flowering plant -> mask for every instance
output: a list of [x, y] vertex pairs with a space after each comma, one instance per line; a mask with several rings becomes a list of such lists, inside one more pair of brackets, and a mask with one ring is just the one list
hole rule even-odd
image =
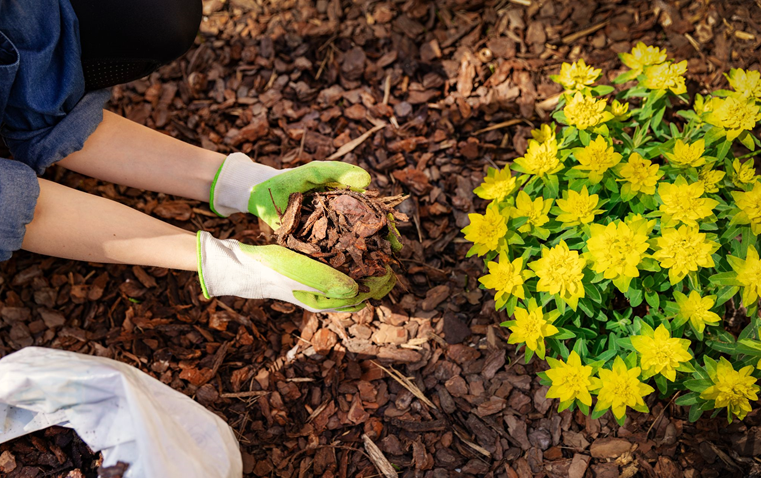
[[501, 324], [512, 331], [508, 342], [524, 349], [527, 363], [534, 355], [546, 361], [549, 369], [539, 374], [551, 397], [560, 399], [560, 410], [577, 408], [597, 418], [609, 410], [622, 425], [627, 408], [647, 412], [646, 398], [657, 391], [665, 399], [679, 393], [676, 404], [690, 407], [689, 418], [694, 421], [706, 411], [727, 409], [727, 419], [744, 418], [758, 398], [761, 357], [759, 298], [761, 294], [761, 184], [752, 159], [761, 152], [761, 141], [751, 132], [761, 120], [761, 78], [758, 71], [731, 70], [727, 77], [731, 89], [695, 96], [691, 109], [685, 82], [686, 62], [669, 61], [666, 50], [641, 44], [619, 57], [630, 69], [613, 81], [626, 87], [617, 92], [613, 86], [595, 84], [601, 72], [581, 61], [565, 65], [551, 78], [565, 88], [553, 117], [556, 122], [533, 131], [526, 153], [503, 169], [490, 169], [475, 194], [489, 202], [484, 214], [471, 214], [464, 238], [474, 244], [468, 253], [485, 259], [481, 287], [495, 290], [495, 306], [513, 319]]

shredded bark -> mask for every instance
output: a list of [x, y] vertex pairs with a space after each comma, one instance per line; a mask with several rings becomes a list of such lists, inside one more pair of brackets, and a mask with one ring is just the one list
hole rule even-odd
[[328, 264], [356, 280], [386, 275], [388, 265], [398, 264], [392, 244], [392, 240], [401, 241], [401, 237], [395, 225], [397, 221], [408, 222], [408, 216], [393, 209], [407, 198], [402, 195], [380, 198], [376, 190], [363, 193], [342, 189], [323, 192], [297, 193], [291, 194], [287, 208], [281, 217], [281, 225], [276, 232], [278, 244]]

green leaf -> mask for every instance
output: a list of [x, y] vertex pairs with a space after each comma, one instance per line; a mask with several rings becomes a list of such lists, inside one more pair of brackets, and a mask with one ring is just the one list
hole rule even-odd
[[699, 406], [695, 405], [693, 405], [690, 409], [688, 418], [690, 422], [695, 422], [700, 418], [703, 413], [703, 409], [702, 411]]
[[654, 291], [646, 291], [645, 294], [645, 299], [650, 306], [655, 309], [658, 309], [660, 304], [660, 297], [658, 293]]
[[565, 328], [559, 327], [558, 330], [559, 332], [556, 334], [551, 336], [552, 339], [560, 340], [564, 340], [574, 338], [576, 337], [576, 334], [572, 332], [572, 331]]
[[590, 133], [585, 130], [579, 130], [579, 138], [581, 142], [584, 146], [588, 146], [590, 144], [591, 140]]
[[689, 406], [694, 405], [700, 402], [699, 393], [694, 392], [690, 392], [677, 398], [674, 403], [679, 406]]
[[[727, 141], [725, 140], [724, 142], [720, 144], [716, 155], [718, 161], [720, 161], [724, 159], [729, 151], [732, 143], [731, 141]], [[706, 142], [707, 144], [707, 139]]]
[[598, 409], [597, 405], [592, 412], [591, 417], [593, 419], [598, 419], [603, 416], [607, 412], [609, 408], [602, 409]]
[[737, 280], [737, 273], [733, 271], [734, 272], [725, 272], [713, 275], [714, 276], [709, 277], [709, 280], [712, 284], [722, 286], [742, 286], [742, 283]]
[[706, 379], [688, 379], [683, 382], [683, 385], [688, 389], [695, 392], [701, 392], [714, 384], [710, 380]]
[[557, 198], [559, 191], [559, 180], [557, 176], [553, 174], [543, 178], [544, 185], [546, 189], [544, 196], [546, 199], [553, 198]]
[[719, 289], [716, 300], [715, 306], [719, 306], [725, 303], [731, 299], [741, 288], [737, 286], [733, 286], [731, 287], [724, 287]]
[[588, 283], [584, 283], [584, 287], [586, 295], [592, 300], [598, 304], [602, 304], [602, 297], [598, 288], [595, 284]]
[[667, 380], [663, 375], [659, 374], [655, 376], [655, 382], [659, 391], [662, 395], [666, 395], [668, 390], [668, 385]]
[[594, 95], [597, 96], [603, 96], [611, 93], [616, 90], [615, 89], [614, 87], [607, 85], [598, 85], [591, 90]]

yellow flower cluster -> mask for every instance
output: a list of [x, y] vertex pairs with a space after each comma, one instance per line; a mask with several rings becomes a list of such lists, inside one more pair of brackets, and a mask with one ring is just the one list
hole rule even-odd
[[574, 126], [580, 130], [585, 130], [593, 128], [606, 122], [613, 119], [613, 114], [606, 110], [607, 100], [599, 100], [592, 96], [577, 92], [572, 96], [566, 98], [566, 105], [563, 111], [569, 125]]
[[715, 401], [715, 408], [728, 408], [728, 414], [730, 421], [733, 415], [742, 420], [751, 410], [750, 400], [757, 401], [759, 389], [755, 377], [751, 376], [754, 366], [747, 366], [738, 371], [734, 370], [733, 365], [722, 356], [714, 372], [710, 374], [710, 379], [714, 384], [701, 393], [701, 398]]
[[656, 374], [660, 374], [672, 382], [676, 379], [676, 373], [681, 363], [690, 361], [692, 357], [689, 351], [690, 341], [687, 339], [673, 338], [662, 323], [654, 331], [648, 330], [641, 335], [631, 337], [632, 346], [639, 352], [641, 363], [644, 373], [648, 377]]
[[563, 198], [556, 201], [561, 213], [557, 215], [557, 220], [568, 226], [572, 226], [580, 224], [588, 224], [593, 221], [595, 215], [604, 211], [596, 208], [599, 202], [599, 196], [595, 194], [590, 195], [585, 185], [580, 193], [573, 190], [568, 190], [563, 193]]
[[732, 195], [735, 200], [740, 212], [734, 219], [738, 224], [750, 224], [752, 232], [755, 236], [761, 234], [761, 182], [756, 182], [752, 190], [745, 192], [739, 192], [733, 191]]
[[648, 233], [655, 223], [640, 219], [629, 223], [623, 222], [611, 223], [606, 226], [599, 224], [591, 224], [590, 229], [591, 238], [586, 242], [588, 250], [587, 257], [591, 262], [593, 271], [604, 274], [604, 279], [612, 279], [615, 285], [623, 292], [627, 292], [630, 280], [639, 276], [638, 266], [644, 257], [649, 247], [648, 240]]
[[538, 355], [540, 359], [545, 359], [545, 348], [544, 339], [558, 333], [558, 330], [552, 323], [559, 314], [555, 311], [552, 313], [544, 313], [541, 306], [537, 304], [536, 300], [532, 298], [529, 301], [527, 309], [521, 308], [516, 308], [514, 314], [516, 320], [506, 323], [512, 332], [508, 340], [508, 344], [525, 343], [527, 348]]
[[496, 207], [491, 207], [486, 210], [485, 215], [477, 214], [468, 214], [470, 224], [461, 231], [465, 234], [465, 239], [475, 244], [470, 250], [479, 256], [498, 249], [500, 240], [507, 234], [507, 226], [505, 217], [499, 213]]
[[665, 229], [656, 240], [658, 250], [653, 254], [653, 258], [660, 262], [661, 267], [669, 269], [669, 277], [671, 284], [675, 284], [684, 278], [688, 273], [697, 271], [699, 267], [714, 267], [712, 253], [719, 249], [719, 244], [706, 238], [706, 234], [698, 232], [697, 227], [683, 225], [677, 229]]
[[745, 306], [748, 307], [755, 303], [761, 295], [761, 259], [758, 252], [754, 246], [749, 246], [745, 260], [730, 255], [727, 258], [733, 270], [737, 273], [737, 281], [742, 285], [743, 289], [742, 299]]
[[665, 91], [668, 90], [675, 94], [681, 94], [686, 92], [686, 88], [684, 75], [687, 70], [687, 60], [675, 64], [667, 62], [656, 65], [648, 66], [644, 68], [645, 79], [642, 84], [648, 89]]
[[583, 59], [581, 59], [572, 64], [562, 63], [559, 75], [550, 75], [550, 78], [564, 87], [566, 91], [574, 92], [583, 90], [593, 84], [601, 74], [601, 70], [587, 65]]
[[702, 166], [706, 161], [703, 155], [705, 151], [705, 142], [703, 138], [691, 144], [686, 144], [681, 139], [677, 139], [673, 152], [667, 152], [663, 154], [671, 163], [679, 167], [695, 167]]
[[663, 222], [670, 225], [672, 221], [679, 222], [692, 226], [696, 226], [698, 220], [711, 216], [713, 208], [718, 205], [718, 201], [708, 198], [703, 198], [704, 188], [703, 184], [699, 182], [688, 184], [684, 177], [679, 176], [673, 184], [668, 183], [664, 183], [659, 186], [658, 192], [663, 203], [659, 208], [663, 213]]
[[679, 312], [676, 317], [674, 324], [678, 326], [688, 321], [693, 329], [697, 332], [698, 336], [702, 336], [706, 324], [711, 325], [715, 325], [719, 323], [721, 319], [717, 314], [711, 311], [715, 303], [715, 296], [701, 297], [699, 293], [693, 290], [688, 296], [678, 291], [674, 291], [674, 297], [679, 308]]
[[[473, 190], [476, 197], [489, 202], [484, 214], [468, 214], [469, 224], [461, 231], [472, 245], [467, 255], [485, 256], [480, 285], [494, 291], [495, 308], [508, 311], [509, 344], [524, 345], [527, 362], [534, 354], [548, 363], [550, 369], [539, 374], [548, 388], [547, 397], [560, 399], [560, 410], [576, 405], [587, 414], [596, 395], [595, 417], [609, 409], [621, 424], [627, 409], [647, 411], [644, 398], [655, 390], [644, 381], [654, 378], [663, 394], [687, 388], [693, 391], [682, 403], [726, 407], [730, 417], [744, 418], [759, 395], [752, 366], [736, 369], [723, 357], [717, 364], [705, 355], [705, 347], [696, 344], [693, 357], [691, 340], [713, 339], [722, 324], [721, 307], [736, 293], [749, 313], [756, 314], [761, 291], [761, 263], [756, 242], [761, 238], [761, 181], [754, 164], [760, 142], [750, 134], [761, 120], [761, 73], [733, 68], [726, 76], [733, 91], [719, 90], [708, 96], [696, 96], [694, 110], [678, 112], [687, 122], [676, 122], [664, 112], [686, 92], [687, 61], [670, 61], [665, 50], [640, 43], [619, 58], [631, 69], [613, 80], [617, 84], [636, 79], [639, 85], [616, 97], [632, 99], [632, 104], [608, 97], [614, 88], [595, 84], [602, 72], [580, 60], [562, 65], [558, 74], [550, 77], [565, 89], [553, 117], [562, 127], [545, 123], [532, 131], [525, 153], [503, 168], [488, 168], [481, 184]], [[737, 160], [734, 138], [752, 152]], [[612, 306], [623, 297], [631, 302], [633, 313]]]
[[652, 161], [644, 159], [636, 152], [630, 155], [627, 163], [625, 163], [618, 169], [618, 173], [630, 191], [635, 192], [640, 192], [647, 195], [651, 195], [655, 194], [656, 184], [663, 175], [658, 164], [653, 164]]
[[589, 180], [593, 184], [599, 183], [602, 179], [605, 172], [609, 169], [615, 166], [621, 161], [622, 155], [615, 152], [613, 147], [599, 134], [595, 140], [585, 147], [574, 151], [574, 155], [580, 164], [579, 166], [574, 166], [574, 169], [587, 172]]
[[638, 42], [630, 53], [624, 53], [620, 54], [621, 61], [633, 71], [635, 77], [643, 71], [645, 67], [664, 63], [667, 58], [667, 54], [666, 50], [657, 47], [645, 45], [643, 42]]
[[582, 282], [584, 268], [587, 262], [576, 250], [570, 250], [566, 242], [561, 240], [557, 246], [550, 248], [542, 247], [541, 258], [527, 265], [536, 273], [539, 280], [536, 287], [538, 292], [547, 292], [560, 298], [575, 310], [579, 299], [585, 297], [585, 291]]
[[557, 173], [563, 166], [558, 156], [558, 147], [557, 143], [553, 137], [541, 143], [535, 140], [530, 141], [526, 154], [522, 157], [515, 160], [515, 163], [523, 168], [528, 174], [532, 174], [540, 177], [551, 174]]

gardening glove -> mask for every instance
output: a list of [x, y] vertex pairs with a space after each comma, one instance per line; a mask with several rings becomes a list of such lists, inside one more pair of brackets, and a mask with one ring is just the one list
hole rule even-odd
[[390, 268], [385, 276], [368, 279], [362, 283], [370, 291], [359, 293], [359, 285], [348, 276], [327, 265], [306, 256], [277, 245], [254, 246], [243, 244], [235, 240], [217, 240], [209, 233], [200, 231], [197, 236], [198, 273], [205, 298], [230, 295], [251, 299], [276, 299], [291, 303], [313, 312], [355, 312], [364, 308], [364, 302], [370, 298], [379, 299], [388, 294], [396, 283], [396, 278]]
[[210, 205], [213, 212], [222, 217], [238, 212], [249, 212], [259, 217], [274, 229], [280, 227], [280, 217], [277, 211], [285, 212], [290, 194], [296, 192], [303, 193], [318, 187], [332, 185], [363, 189], [370, 184], [371, 176], [361, 168], [346, 163], [334, 161], [315, 161], [293, 169], [278, 170], [266, 165], [256, 163], [243, 153], [234, 153], [228, 156], [218, 171], [211, 187], [210, 196]]

